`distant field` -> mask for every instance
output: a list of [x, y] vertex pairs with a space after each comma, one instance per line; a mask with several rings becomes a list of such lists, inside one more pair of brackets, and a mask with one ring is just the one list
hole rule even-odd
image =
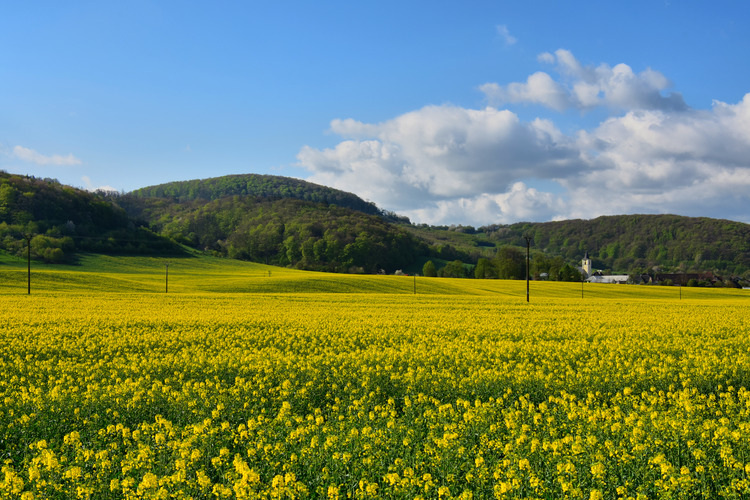
[[531, 283], [531, 303], [525, 303], [525, 282], [423, 278], [408, 277], [327, 275], [203, 257], [170, 260], [169, 293], [164, 294], [164, 259], [83, 257], [77, 266], [34, 267], [31, 297], [26, 294], [24, 261], [0, 257], [0, 305], [0, 498], [448, 498], [740, 498], [750, 494], [750, 312], [747, 291], [683, 288], [638, 286], [584, 285], [564, 283]]
[[[168, 293], [370, 293], [444, 295], [482, 295], [526, 299], [526, 283], [522, 280], [484, 280], [464, 279], [334, 274], [302, 271], [195, 254], [189, 257], [168, 259], [148, 257], [114, 257], [98, 255], [84, 255], [74, 265], [49, 265], [32, 263], [32, 293], [89, 293], [102, 292], [125, 293], [164, 293], [168, 287]], [[531, 281], [531, 299], [588, 299], [599, 298], [622, 299], [702, 300], [750, 297], [750, 290], [702, 288], [639, 286], [545, 282]], [[0, 294], [27, 293], [27, 269], [25, 260], [0, 254]]]

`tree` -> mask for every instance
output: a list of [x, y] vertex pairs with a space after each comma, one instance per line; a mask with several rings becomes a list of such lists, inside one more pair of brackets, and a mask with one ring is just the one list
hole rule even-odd
[[508, 246], [504, 246], [498, 250], [496, 259], [497, 275], [499, 279], [520, 279], [525, 278], [525, 256], [523, 252], [516, 247]]
[[477, 263], [474, 275], [476, 279], [484, 279], [493, 278], [497, 276], [493, 268], [492, 264], [488, 259], [484, 258], [480, 258]]
[[423, 272], [423, 276], [428, 277], [436, 277], [437, 275], [437, 271], [434, 263], [430, 260], [424, 264], [422, 271]]
[[564, 281], [571, 282], [582, 281], [582, 276], [580, 272], [571, 265], [566, 263], [560, 269], [558, 275], [558, 281]]
[[443, 269], [443, 277], [462, 278], [466, 277], [466, 275], [463, 263], [459, 260], [454, 260], [446, 265]]

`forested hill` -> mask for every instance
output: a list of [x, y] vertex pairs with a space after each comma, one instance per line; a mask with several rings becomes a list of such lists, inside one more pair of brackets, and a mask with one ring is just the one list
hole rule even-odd
[[384, 212], [353, 194], [292, 178], [267, 175], [246, 174], [171, 183], [148, 187], [112, 199], [132, 217], [141, 221], [160, 234], [187, 245], [223, 256], [305, 269], [340, 272], [392, 272], [417, 265], [429, 254], [428, 246], [402, 228], [390, 223], [398, 216]]
[[617, 272], [630, 272], [647, 270], [657, 266], [666, 271], [715, 271], [732, 274], [744, 274], [750, 270], [750, 225], [727, 220], [688, 217], [673, 215], [622, 215], [618, 216], [604, 216], [589, 220], [570, 220], [540, 223], [522, 223], [505, 226], [486, 226], [472, 232], [498, 245], [507, 244], [521, 245], [525, 234], [532, 236], [532, 247], [550, 255], [559, 255], [570, 261], [579, 261], [586, 251], [592, 259], [595, 268], [610, 270]]
[[290, 198], [348, 208], [372, 215], [378, 215], [382, 213], [374, 203], [368, 202], [351, 193], [297, 179], [279, 176], [255, 174], [243, 174], [196, 180], [172, 182], [138, 189], [126, 195], [138, 198], [164, 198], [179, 202], [185, 202], [199, 199], [211, 201], [231, 196], [248, 196], [260, 198]]
[[559, 279], [575, 279], [575, 268], [587, 252], [598, 270], [632, 274], [655, 271], [667, 273], [712, 271], [722, 276], [750, 276], [750, 225], [732, 221], [667, 215], [629, 215], [600, 217], [595, 219], [473, 227], [438, 227], [409, 224], [352, 194], [290, 178], [261, 175], [244, 175], [173, 183], [145, 188], [126, 195], [92, 193], [61, 184], [54, 180], [0, 173], [0, 249], [24, 256], [27, 238], [31, 238], [32, 258], [50, 261], [66, 261], [77, 252], [173, 254], [180, 251], [179, 243], [224, 256], [306, 269], [342, 272], [423, 272], [424, 263], [432, 259], [438, 273], [450, 263], [450, 275], [492, 277], [518, 277], [525, 274], [525, 236], [531, 236], [532, 273]]
[[374, 273], [382, 271], [390, 273], [411, 266], [429, 251], [427, 245], [403, 229], [377, 216], [342, 207], [292, 198], [265, 198], [250, 196], [229, 196], [209, 201], [198, 199], [179, 203], [165, 198], [143, 198], [138, 214], [154, 231], [187, 245], [222, 256], [311, 270]]
[[134, 223], [123, 209], [114, 205], [97, 194], [64, 185], [53, 179], [45, 179], [9, 174], [0, 170], [0, 249], [19, 255], [26, 253], [27, 237], [31, 239], [32, 258], [52, 262], [66, 261], [77, 251], [142, 254], [174, 254], [183, 252], [174, 242]]

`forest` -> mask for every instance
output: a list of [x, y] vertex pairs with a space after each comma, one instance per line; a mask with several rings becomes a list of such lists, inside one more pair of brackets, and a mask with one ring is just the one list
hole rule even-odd
[[[353, 194], [297, 179], [277, 176], [256, 174], [245, 174], [243, 175], [231, 175], [200, 180], [181, 181], [141, 188], [129, 193], [124, 202], [133, 198], [152, 198], [169, 199], [176, 202], [187, 202], [197, 200], [211, 201], [232, 196], [248, 196], [256, 198], [290, 198], [328, 205], [335, 205], [371, 215], [382, 215], [382, 211], [374, 204], [366, 201]], [[136, 209], [138, 203], [133, 203], [131, 209]]]
[[17, 255], [25, 255], [30, 241], [31, 258], [48, 262], [70, 262], [77, 251], [101, 253], [171, 255], [183, 253], [181, 247], [170, 239], [156, 234], [146, 226], [135, 224], [124, 209], [103, 198], [100, 194], [92, 193], [60, 184], [57, 180], [14, 175], [0, 171], [0, 248]]
[[429, 254], [429, 247], [413, 235], [377, 216], [338, 206], [312, 202], [294, 198], [267, 198], [234, 195], [210, 201], [198, 199], [179, 203], [163, 199], [145, 199], [138, 213], [147, 220], [154, 231], [180, 243], [225, 257], [318, 271], [364, 273], [393, 272], [413, 264], [420, 256]]
[[502, 244], [511, 244], [518, 241], [525, 234], [531, 235], [536, 248], [551, 255], [558, 255], [567, 260], [580, 260], [585, 252], [589, 253], [595, 268], [613, 272], [633, 273], [647, 272], [654, 267], [677, 272], [700, 271], [710, 270], [731, 274], [744, 274], [750, 267], [750, 225], [734, 221], [705, 218], [697, 218], [665, 214], [661, 215], [634, 215], [604, 216], [589, 220], [573, 220], [528, 224], [515, 224], [508, 226], [491, 226], [479, 229], [492, 241]]

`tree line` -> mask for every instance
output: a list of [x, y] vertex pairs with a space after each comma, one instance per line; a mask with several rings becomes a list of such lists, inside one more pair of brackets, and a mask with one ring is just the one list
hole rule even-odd
[[[526, 257], [524, 252], [519, 248], [511, 246], [504, 246], [499, 248], [493, 257], [480, 257], [475, 265], [467, 265], [459, 260], [454, 260], [439, 269], [431, 259], [425, 263], [422, 269], [423, 276], [432, 277], [472, 278], [481, 279], [526, 279]], [[565, 262], [561, 256], [549, 256], [541, 252], [534, 252], [529, 264], [529, 272], [530, 278], [558, 281], [581, 281], [582, 275], [577, 268]]]

